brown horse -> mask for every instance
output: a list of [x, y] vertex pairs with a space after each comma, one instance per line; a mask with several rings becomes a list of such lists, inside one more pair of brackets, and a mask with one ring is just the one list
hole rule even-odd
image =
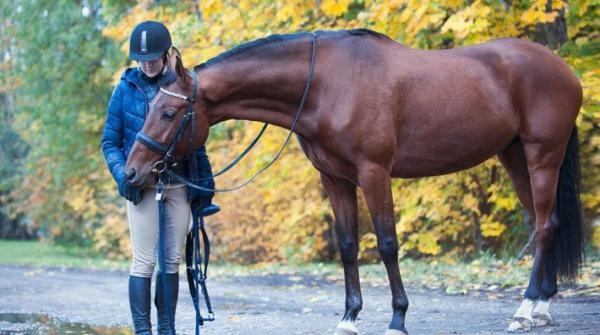
[[[314, 76], [305, 105], [294, 130], [306, 155], [319, 172], [336, 218], [335, 226], [345, 275], [346, 293], [345, 313], [336, 330], [337, 334], [358, 334], [354, 324], [362, 305], [358, 268], [357, 205], [357, 186], [363, 190], [375, 230], [380, 254], [387, 271], [391, 288], [393, 315], [386, 334], [404, 334], [408, 301], [399, 272], [397, 239], [390, 182], [393, 177], [408, 178], [446, 174], [476, 166], [496, 154], [512, 178], [519, 199], [534, 219], [536, 232], [535, 257], [529, 284], [511, 327], [520, 329], [550, 322], [549, 300], [557, 291], [557, 277], [572, 279], [576, 277], [582, 257], [582, 230], [578, 198], [578, 152], [575, 121], [582, 102], [582, 90], [578, 80], [562, 60], [544, 46], [516, 39], [502, 39], [475, 46], [437, 51], [416, 50], [401, 45], [381, 34], [360, 29], [354, 30], [316, 33]], [[194, 68], [198, 89], [184, 68], [177, 52], [170, 54], [170, 67], [176, 76], [153, 101], [141, 134], [161, 145], [176, 142], [186, 108], [196, 110], [189, 127], [183, 127], [183, 140], [193, 135], [193, 148], [205, 143], [210, 126], [229, 119], [261, 121], [290, 129], [305, 87], [312, 53], [311, 33], [275, 35], [239, 46]], [[127, 161], [126, 169], [129, 183], [139, 185], [150, 182], [154, 163], [162, 156], [142, 143], [136, 143]], [[175, 158], [186, 154], [189, 144], [185, 140], [174, 144]]]

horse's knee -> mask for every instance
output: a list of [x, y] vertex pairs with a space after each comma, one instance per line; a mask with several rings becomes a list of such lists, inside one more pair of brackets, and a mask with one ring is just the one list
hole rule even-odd
[[350, 239], [339, 239], [339, 247], [342, 261], [344, 264], [355, 263], [358, 257], [358, 245], [354, 240]]
[[397, 262], [398, 258], [398, 247], [399, 249], [398, 242], [396, 236], [384, 237], [378, 238], [378, 249], [382, 259], [385, 264], [392, 262]]

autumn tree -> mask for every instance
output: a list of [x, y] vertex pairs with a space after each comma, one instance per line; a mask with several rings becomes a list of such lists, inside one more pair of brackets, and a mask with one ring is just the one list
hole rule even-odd
[[[280, 1], [234, 0], [141, 1], [113, 0], [73, 2], [63, 1], [21, 1], [2, 4], [4, 27], [0, 37], [9, 36], [11, 57], [8, 74], [16, 86], [5, 91], [14, 97], [14, 127], [32, 148], [26, 157], [20, 186], [11, 197], [33, 225], [43, 228], [44, 235], [66, 240], [77, 239], [115, 257], [128, 253], [129, 248], [122, 200], [117, 198], [115, 187], [104, 166], [99, 147], [100, 132], [110, 91], [125, 66], [131, 65], [127, 59], [128, 36], [135, 24], [145, 19], [162, 20], [172, 32], [174, 44], [182, 50], [184, 63], [188, 68], [201, 63], [238, 44], [271, 34], [328, 29], [369, 28], [385, 34], [398, 42], [414, 48], [435, 49], [464, 46], [508, 36], [540, 41], [552, 48], [569, 63], [583, 83], [584, 103], [578, 122], [581, 145], [582, 199], [587, 221], [597, 220], [600, 215], [600, 21], [600, 4], [595, 0], [565, 2], [558, 0], [501, 1], [427, 0], [360, 0]], [[395, 180], [393, 186], [401, 254], [417, 257], [447, 255], [461, 257], [483, 252], [514, 256], [528, 240], [528, 230], [510, 180], [497, 160], [493, 159], [473, 169], [451, 175], [413, 180]], [[293, 141], [279, 161], [247, 188], [237, 192], [217, 195], [215, 201], [223, 206], [222, 213], [210, 218], [209, 225], [218, 257], [236, 262], [329, 260], [333, 258], [332, 215], [315, 171], [304, 157], [297, 144]], [[214, 168], [224, 167], [256, 135], [258, 124], [231, 121], [213, 127], [207, 146]], [[236, 186], [267, 162], [283, 141], [285, 131], [273, 128], [268, 131], [255, 151], [227, 175], [216, 180], [219, 187]], [[361, 256], [363, 260], [377, 259], [375, 241], [367, 211], [361, 206], [360, 216]], [[595, 227], [595, 244], [600, 247], [600, 227]]]

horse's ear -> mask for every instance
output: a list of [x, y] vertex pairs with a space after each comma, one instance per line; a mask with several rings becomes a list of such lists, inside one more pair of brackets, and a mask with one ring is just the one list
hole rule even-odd
[[187, 86], [188, 83], [188, 76], [186, 75], [186, 71], [184, 66], [182, 62], [181, 54], [177, 48], [175, 47], [170, 48], [172, 49], [170, 54], [169, 61], [171, 69], [174, 69], [178, 77], [182, 79]]

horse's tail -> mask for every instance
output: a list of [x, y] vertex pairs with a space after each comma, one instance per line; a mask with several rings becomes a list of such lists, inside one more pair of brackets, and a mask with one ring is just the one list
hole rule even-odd
[[557, 272], [560, 279], [570, 282], [575, 281], [577, 277], [584, 258], [583, 226], [579, 193], [580, 176], [579, 155], [579, 146], [576, 127], [574, 127], [569, 140], [564, 158], [560, 170], [557, 192], [557, 198], [556, 207], [559, 223], [554, 233], [554, 240], [552, 251], [551, 259], [557, 267]]

